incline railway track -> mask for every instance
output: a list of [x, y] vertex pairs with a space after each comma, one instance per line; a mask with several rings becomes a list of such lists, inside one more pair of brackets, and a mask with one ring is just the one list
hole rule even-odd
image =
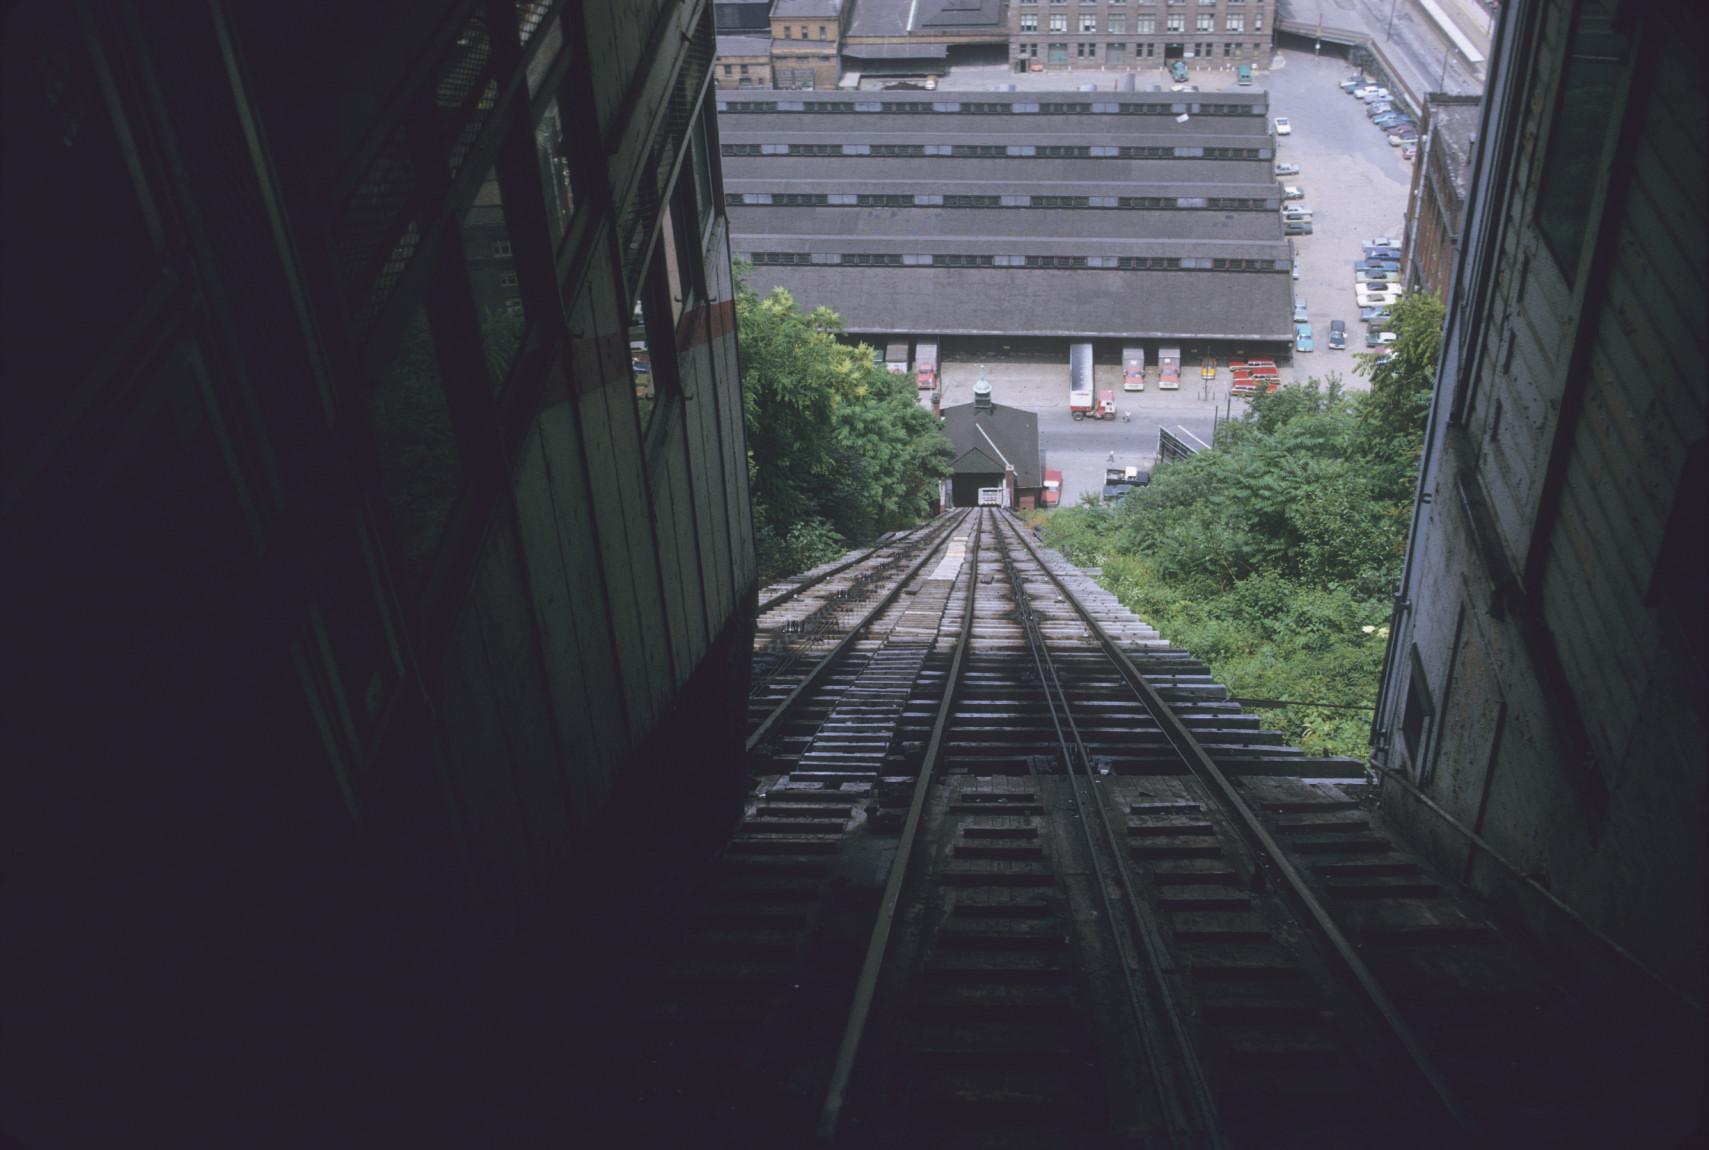
[[[751, 704], [749, 751], [755, 786], [745, 819], [641, 981], [635, 1113], [662, 1138], [715, 1131], [704, 1144], [943, 1146], [1434, 1146], [1567, 1132], [1587, 1029], [1526, 955], [1386, 833], [1360, 799], [1360, 764], [1299, 753], [1230, 701], [1201, 664], [1162, 640], [1086, 576], [1035, 544], [1008, 513], [987, 510], [945, 517], [824, 579], [822, 602], [855, 588]], [[756, 642], [756, 664], [777, 660], [775, 645]], [[801, 595], [798, 615], [821, 610]]]

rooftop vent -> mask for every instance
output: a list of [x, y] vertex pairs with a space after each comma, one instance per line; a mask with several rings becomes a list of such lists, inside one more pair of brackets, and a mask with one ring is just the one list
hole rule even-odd
[[974, 404], [976, 412], [992, 413], [994, 409], [992, 397], [992, 387], [989, 381], [982, 376], [973, 386]]

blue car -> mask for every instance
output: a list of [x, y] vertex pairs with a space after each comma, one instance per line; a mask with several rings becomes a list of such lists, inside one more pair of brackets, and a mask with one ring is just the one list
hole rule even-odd
[[1314, 348], [1312, 326], [1308, 323], [1296, 323], [1295, 328], [1295, 349], [1300, 352], [1312, 352]]

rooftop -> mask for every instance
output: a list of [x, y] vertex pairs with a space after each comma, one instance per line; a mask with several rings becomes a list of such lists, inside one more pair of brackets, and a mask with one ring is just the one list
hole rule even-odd
[[1036, 413], [994, 403], [990, 412], [979, 412], [973, 402], [942, 408], [943, 428], [957, 455], [952, 469], [961, 474], [981, 474], [1003, 470], [1004, 459], [1015, 468], [1017, 487], [1024, 489], [1042, 485], [1038, 435], [1038, 418]]
[[1268, 342], [1292, 340], [1292, 282], [1287, 274], [1272, 272], [1204, 272], [1077, 269], [800, 266], [754, 266], [747, 277], [751, 287], [762, 294], [784, 286], [803, 306], [831, 306], [851, 333], [912, 335], [924, 333], [1014, 337], [1185, 339]]

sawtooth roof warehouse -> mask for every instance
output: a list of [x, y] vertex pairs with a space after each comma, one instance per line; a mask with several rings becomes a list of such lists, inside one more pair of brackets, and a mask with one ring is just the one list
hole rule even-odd
[[979, 93], [976, 100], [945, 100], [937, 93], [720, 92], [718, 102], [732, 250], [753, 264], [749, 284], [761, 294], [782, 285], [805, 306], [830, 306], [854, 334], [1144, 339], [1291, 346], [1291, 246], [1282, 232], [1265, 93]]

